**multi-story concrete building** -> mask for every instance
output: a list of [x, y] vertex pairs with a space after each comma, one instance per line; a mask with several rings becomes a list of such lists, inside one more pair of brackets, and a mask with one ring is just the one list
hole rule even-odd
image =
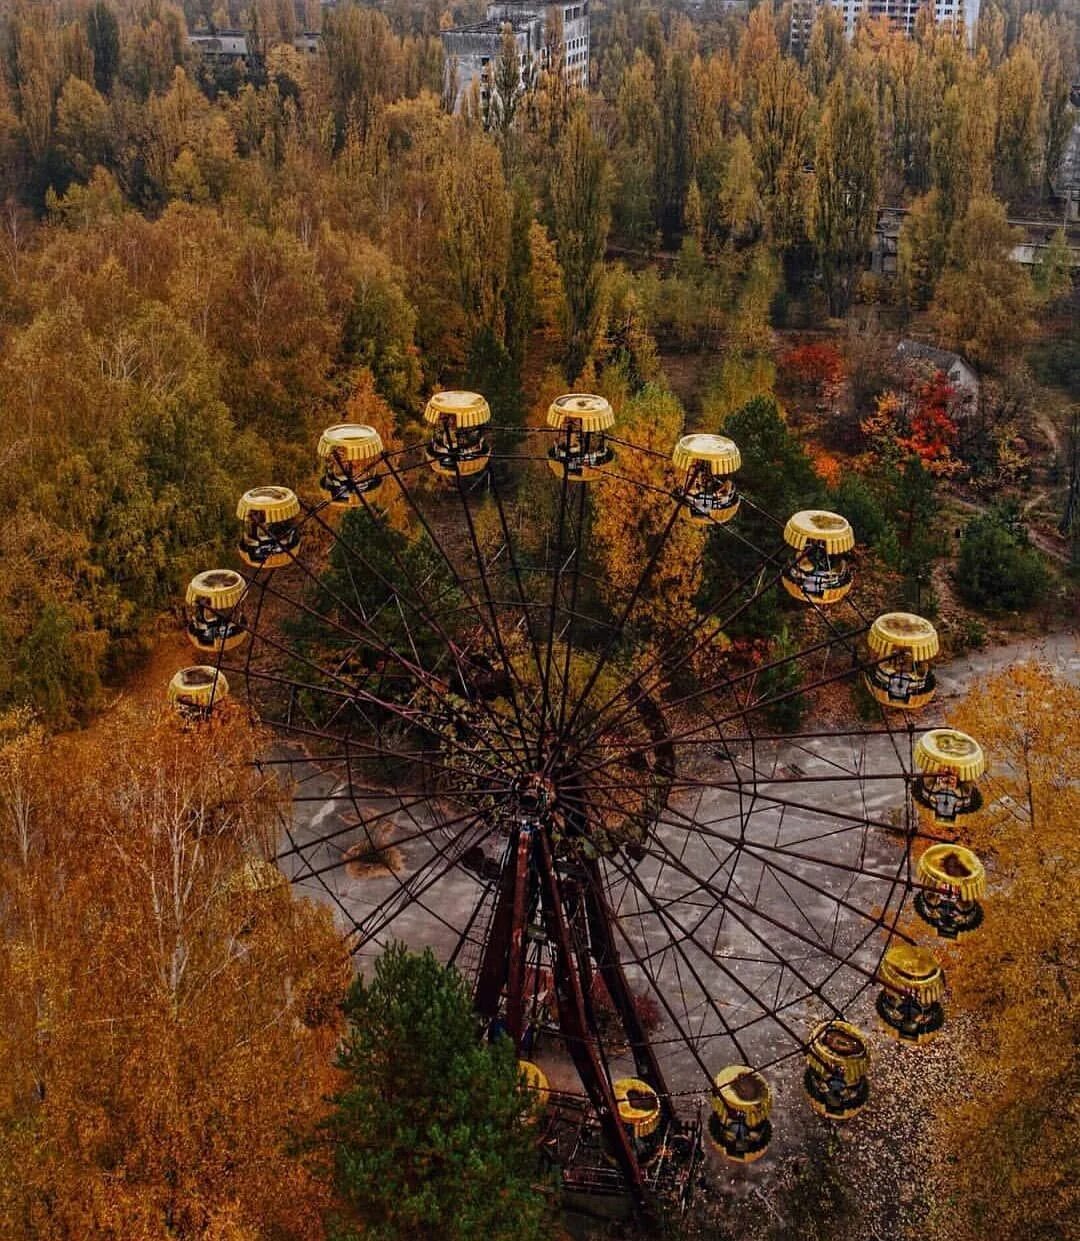
[[[189, 47], [200, 54], [208, 63], [225, 65], [234, 64], [240, 61], [251, 61], [255, 46], [249, 46], [249, 37], [246, 32], [237, 30], [224, 30], [215, 32], [195, 32], [188, 35]], [[297, 51], [309, 55], [316, 55], [322, 47], [322, 35], [318, 32], [305, 31], [295, 35], [293, 45]]]
[[886, 18], [910, 37], [914, 33], [919, 10], [932, 7], [935, 23], [962, 27], [969, 45], [974, 46], [982, 0], [792, 0], [790, 39], [792, 49], [805, 49], [808, 45], [814, 20], [822, 5], [831, 4], [842, 16], [847, 39], [853, 38], [860, 17]]
[[552, 58], [561, 55], [563, 72], [569, 81], [582, 88], [587, 87], [589, 74], [589, 0], [577, 0], [552, 6], [561, 16], [562, 33], [547, 30], [547, 14], [551, 9], [536, 0], [498, 0], [488, 5], [486, 21], [444, 31], [441, 35], [445, 55], [447, 94], [453, 96], [455, 110], [459, 109], [471, 90], [474, 82], [478, 83], [482, 104], [489, 100], [495, 66], [500, 52], [503, 27], [508, 24], [513, 31], [521, 64], [523, 85], [527, 85], [536, 73], [550, 68]]
[[189, 47], [198, 52], [209, 62], [226, 63], [249, 59], [248, 35], [242, 30], [222, 30], [214, 32], [195, 32], [188, 36]]

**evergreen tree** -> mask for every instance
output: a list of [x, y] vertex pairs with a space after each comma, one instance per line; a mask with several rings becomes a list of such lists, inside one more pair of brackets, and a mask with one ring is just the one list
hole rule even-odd
[[755, 687], [755, 699], [766, 702], [761, 712], [767, 725], [772, 729], [783, 731], [794, 731], [800, 725], [809, 704], [807, 696], [799, 691], [804, 679], [802, 665], [796, 657], [800, 649], [798, 640], [793, 638], [786, 623], [768, 646], [767, 665], [758, 678]]
[[931, 584], [933, 561], [942, 551], [936, 520], [939, 508], [935, 480], [917, 456], [911, 455], [901, 466], [890, 471], [885, 481], [886, 511], [891, 515], [895, 531], [895, 542], [887, 537], [882, 540], [882, 551], [904, 577], [906, 598], [916, 612], [932, 602], [928, 589]]
[[442, 600], [442, 615], [453, 616], [453, 604], [457, 597], [452, 569], [428, 536], [419, 530], [411, 538], [397, 528], [377, 508], [380, 493], [375, 493], [373, 505], [348, 509], [330, 553], [328, 566], [318, 582], [316, 612], [335, 618], [341, 627], [325, 626], [306, 613], [292, 624], [300, 638], [340, 648], [343, 652], [356, 651], [355, 631], [374, 635], [365, 648], [375, 662], [383, 645], [399, 652], [414, 651], [422, 667], [434, 668], [445, 649], [444, 627], [422, 601], [418, 583], [424, 583], [423, 597]]
[[[471, 344], [463, 379], [465, 389], [484, 393], [492, 412], [492, 420], [499, 428], [516, 428], [524, 425], [525, 413], [519, 364], [491, 331], [485, 329], [477, 333]], [[512, 431], [508, 437], [502, 431], [498, 432], [500, 450], [507, 448], [517, 438]]]
[[45, 606], [37, 623], [19, 650], [15, 667], [15, 689], [17, 699], [30, 703], [50, 725], [61, 727], [73, 724], [73, 713], [82, 714], [96, 706], [101, 688], [93, 661], [93, 643], [79, 634], [72, 616], [61, 604], [50, 602]]
[[524, 1123], [528, 1109], [520, 1090], [517, 1064], [510, 1040], [482, 1043], [466, 985], [457, 971], [442, 968], [429, 949], [419, 956], [393, 944], [377, 962], [372, 980], [356, 980], [343, 1007], [349, 1024], [337, 1062], [348, 1078], [326, 1128], [334, 1144], [335, 1184], [351, 1215], [337, 1235], [369, 1241], [405, 1241], [430, 1236], [449, 1241], [536, 1241], [548, 1234], [546, 1201], [539, 1187], [535, 1130]]
[[964, 531], [956, 571], [958, 591], [969, 604], [992, 612], [1024, 610], [1038, 602], [1045, 594], [1049, 581], [1046, 569], [1038, 553], [1031, 547], [1026, 530], [1014, 506], [997, 508], [970, 521]]
[[533, 201], [527, 184], [522, 178], [513, 185], [506, 286], [503, 293], [505, 326], [504, 337], [506, 348], [518, 372], [524, 363], [528, 336], [535, 322], [536, 301], [532, 275], [533, 260], [531, 238], [533, 222]]
[[[776, 575], [788, 552], [781, 543], [773, 518], [784, 519], [795, 511], [820, 505], [825, 491], [805, 451], [790, 431], [774, 398], [757, 396], [729, 417], [721, 430], [739, 445], [742, 463], [738, 478], [740, 491], [754, 506], [744, 505], [738, 517], [738, 539], [723, 529], [711, 530], [706, 543], [701, 603], [711, 605], [763, 562], [759, 550], [775, 555], [777, 563], [764, 566], [762, 579], [745, 583], [744, 594], [751, 595], [768, 577]], [[779, 588], [767, 591], [728, 628], [729, 634], [778, 634], [780, 627]], [[734, 610], [734, 601], [724, 610]]]
[[88, 12], [86, 17], [87, 39], [93, 55], [94, 75], [94, 86], [102, 95], [109, 95], [119, 66], [120, 54], [119, 25], [115, 14], [109, 5], [99, 0]]

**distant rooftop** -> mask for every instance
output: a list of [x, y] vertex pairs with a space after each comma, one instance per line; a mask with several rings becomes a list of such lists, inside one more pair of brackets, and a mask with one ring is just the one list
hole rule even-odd
[[971, 364], [958, 353], [940, 348], [917, 340], [906, 339], [899, 342], [896, 352], [900, 357], [925, 361], [945, 375], [956, 389], [968, 393], [974, 400], [978, 399], [980, 385], [978, 376]]
[[932, 362], [940, 369], [945, 371], [958, 362], [966, 367], [970, 366], [965, 359], [957, 353], [949, 351], [918, 341], [908, 339], [900, 341], [897, 347], [897, 352], [905, 355], [919, 358]]

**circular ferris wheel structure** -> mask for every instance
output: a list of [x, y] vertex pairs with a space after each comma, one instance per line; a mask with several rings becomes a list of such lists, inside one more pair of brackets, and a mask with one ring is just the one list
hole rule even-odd
[[[277, 862], [299, 888], [333, 904], [361, 964], [396, 936], [432, 947], [469, 978], [483, 1035], [511, 1038], [522, 1062], [523, 1088], [544, 1107], [538, 1138], [571, 1188], [686, 1198], [703, 1136], [727, 1159], [748, 1163], [764, 1154], [772, 1134], [773, 1068], [802, 1056], [804, 1090], [813, 1111], [839, 1122], [856, 1115], [870, 1094], [867, 1016], [910, 1044], [930, 1038], [943, 1024], [944, 972], [912, 927], [952, 939], [979, 926], [985, 878], [978, 858], [955, 840], [958, 821], [977, 806], [985, 761], [977, 741], [948, 727], [917, 734], [913, 717], [933, 699], [938, 636], [929, 621], [902, 611], [867, 618], [857, 604], [852, 526], [839, 513], [766, 514], [739, 486], [740, 448], [724, 435], [689, 434], [663, 452], [619, 438], [609, 402], [588, 393], [558, 397], [542, 429], [496, 428], [482, 395], [443, 391], [426, 406], [427, 441], [391, 448], [371, 426], [331, 426], [317, 445], [319, 499], [307, 504], [285, 485], [255, 486], [239, 502], [241, 572], [220, 568], [197, 574], [187, 592], [188, 634], [203, 662], [176, 673], [168, 694], [187, 717], [201, 720], [238, 689], [277, 742], [264, 761], [292, 776], [293, 812]], [[853, 730], [781, 732], [767, 722], [789, 700], [858, 676], [880, 706], [880, 722]], [[728, 637], [780, 590], [811, 613], [803, 646], [771, 654]], [[704, 583], [691, 607], [675, 583], [701, 576], [704, 562], [724, 580]]]

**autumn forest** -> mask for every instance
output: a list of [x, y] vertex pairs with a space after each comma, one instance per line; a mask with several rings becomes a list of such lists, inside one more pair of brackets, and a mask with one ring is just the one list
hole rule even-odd
[[[535, 52], [499, 16], [482, 76], [465, 83], [444, 34], [485, 22], [482, 0], [0, 0], [0, 1066], [0, 1236], [16, 1239], [278, 1239], [717, 1236], [750, 1241], [861, 1241], [870, 1236], [1063, 1240], [1080, 1224], [1077, 1106], [1080, 1080], [1077, 607], [1080, 602], [1080, 11], [1071, 0], [984, 0], [967, 34], [920, 11], [911, 28], [817, 4], [801, 38], [788, 3], [590, 0], [585, 87], [571, 81], [558, 5]], [[517, 699], [562, 698], [557, 733], [627, 751], [600, 829], [563, 825], [535, 865], [536, 964], [518, 965], [536, 1011], [552, 946], [550, 1025], [569, 1022], [545, 866], [565, 885], [616, 856], [648, 873], [655, 824], [691, 822], [677, 793], [724, 786], [703, 751], [670, 759], [658, 736], [694, 736], [699, 688], [725, 686], [739, 728], [775, 743], [784, 780], [803, 778], [789, 738], [912, 732], [911, 716], [852, 672], [863, 658], [810, 595], [765, 580], [792, 513], [841, 513], [850, 525], [860, 607], [930, 619], [940, 682], [932, 720], [978, 738], [990, 761], [977, 812], [952, 836], [986, 863], [990, 893], [979, 935], [934, 941], [949, 978], [949, 1032], [926, 1049], [886, 1044], [867, 1117], [844, 1127], [797, 1122], [763, 1174], [710, 1155], [658, 1214], [562, 1215], [555, 1131], [522, 1085], [512, 977], [478, 1038], [481, 991], [426, 932], [358, 968], [359, 923], [275, 864], [296, 806], [299, 745], [232, 683], [223, 709], [179, 716], [164, 687], [181, 663], [215, 665], [183, 644], [191, 577], [219, 564], [239, 571], [237, 500], [258, 484], [292, 487], [305, 514], [321, 501], [316, 444], [336, 424], [372, 427], [388, 465], [381, 489], [303, 533], [313, 569], [293, 618], [266, 592], [264, 660], [287, 647], [310, 733], [302, 760], [328, 755], [337, 715], [314, 700], [347, 683], [351, 729], [380, 761], [349, 775], [370, 799], [438, 749], [440, 807], [475, 796], [510, 720], [532, 745]], [[592, 905], [563, 891], [570, 944], [589, 927], [573, 1004], [603, 1029], [596, 1064], [633, 1050], [633, 1082], [651, 1072], [639, 1040], [674, 1041], [680, 1009], [643, 964], [622, 1001]], [[672, 448], [696, 434], [738, 446], [739, 526], [674, 521]], [[564, 393], [587, 393], [612, 412], [619, 483], [603, 504], [603, 451], [568, 488], [569, 456], [521, 468]], [[494, 428], [490, 479], [465, 493], [457, 440], [441, 461], [461, 493], [426, 469], [433, 393], [482, 393]], [[906, 796], [880, 853], [829, 856], [846, 873], [873, 869], [941, 826]], [[475, 551], [480, 576], [515, 545], [517, 632], [455, 565]], [[551, 589], [547, 663], [529, 649], [567, 529], [588, 548], [569, 603]], [[626, 1124], [629, 1154], [599, 1156], [600, 1168], [666, 1167], [643, 1124]], [[401, 825], [360, 858], [376, 877], [413, 865]], [[490, 692], [444, 671], [444, 649], [473, 651], [482, 634]], [[880, 824], [860, 757], [841, 826]], [[639, 714], [610, 736], [596, 722], [621, 693]], [[722, 893], [747, 933], [748, 928], [733, 865]], [[859, 894], [845, 878], [827, 948]], [[518, 900], [496, 866], [482, 900]], [[557, 1100], [574, 1047], [545, 1067]], [[424, 460], [414, 497], [391, 463]], [[820, 783], [781, 794], [809, 816]], [[207, 51], [222, 31], [244, 38], [243, 55]], [[915, 942], [917, 917], [906, 907], [888, 927]], [[553, 774], [528, 794], [562, 800]], [[799, 953], [820, 932], [799, 914]], [[863, 919], [885, 926], [877, 890]], [[726, 1037], [735, 1018], [710, 1000]], [[341, 641], [355, 622], [368, 649]]]

